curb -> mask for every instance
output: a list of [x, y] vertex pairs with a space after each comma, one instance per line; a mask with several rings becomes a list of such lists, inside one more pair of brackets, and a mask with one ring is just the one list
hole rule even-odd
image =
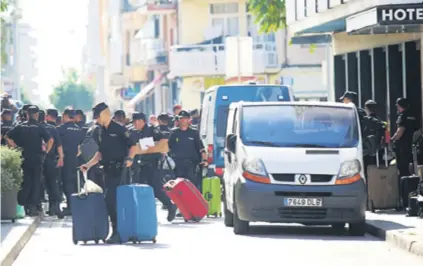
[[41, 217], [36, 217], [20, 238], [13, 246], [9, 251], [5, 251], [3, 250], [1, 251], [7, 253], [4, 255], [0, 265], [3, 266], [12, 266], [12, 265], [18, 256], [21, 251], [25, 246], [27, 243], [31, 238], [41, 221]]
[[386, 230], [376, 226], [370, 223], [367, 223], [367, 232], [372, 235], [377, 237], [397, 247], [415, 255], [419, 256], [423, 258], [423, 241], [416, 241], [412, 237], [402, 234], [405, 231], [390, 230]]

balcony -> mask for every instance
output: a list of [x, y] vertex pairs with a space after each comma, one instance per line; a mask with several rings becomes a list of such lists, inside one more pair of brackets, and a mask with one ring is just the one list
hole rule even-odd
[[167, 68], [168, 62], [168, 53], [165, 48], [166, 46], [162, 39], [134, 39], [130, 46], [130, 58], [129, 62], [131, 66], [141, 66], [145, 67], [149, 70], [156, 70], [160, 69]]
[[[170, 69], [172, 76], [195, 76], [218, 75], [226, 75], [225, 69], [226, 65], [225, 46], [224, 44], [207, 44], [205, 45], [192, 45], [174, 46], [171, 48], [169, 57], [170, 61]], [[253, 43], [253, 70], [256, 74], [269, 72], [279, 67], [278, 57], [276, 49], [276, 44], [271, 42], [272, 43]]]
[[157, 14], [169, 14], [175, 12], [176, 12], [177, 6], [176, 0], [144, 0], [144, 4], [141, 5], [136, 11], [142, 14], [152, 13]]

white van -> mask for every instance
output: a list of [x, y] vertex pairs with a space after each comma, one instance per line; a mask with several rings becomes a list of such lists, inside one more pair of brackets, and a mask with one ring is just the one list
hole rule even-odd
[[342, 230], [348, 222], [351, 235], [364, 235], [366, 230], [365, 217], [367, 194], [362, 161], [362, 144], [358, 114], [355, 106], [340, 103], [310, 102], [302, 102], [250, 103], [241, 102], [231, 104], [228, 115], [225, 149], [224, 196], [225, 226], [233, 226], [235, 234], [248, 234], [249, 222], [299, 223], [306, 225], [332, 225], [335, 229]]
[[288, 86], [282, 85], [261, 84], [250, 83], [246, 84], [223, 85], [211, 87], [207, 90], [203, 100], [200, 127], [199, 129], [200, 135], [205, 147], [207, 147], [209, 168], [211, 176], [223, 177], [224, 161], [224, 146], [227, 120], [227, 116], [230, 104], [234, 102], [245, 101], [253, 102], [286, 101], [293, 101], [293, 97], [291, 89]]

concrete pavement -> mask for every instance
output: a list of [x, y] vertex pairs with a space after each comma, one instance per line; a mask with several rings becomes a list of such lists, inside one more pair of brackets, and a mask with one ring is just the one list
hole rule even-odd
[[72, 265], [163, 265], [182, 266], [200, 264], [205, 266], [212, 265], [259, 265], [264, 263], [306, 265], [324, 266], [375, 265], [393, 266], [404, 265], [422, 265], [423, 259], [397, 248], [375, 237], [368, 235], [364, 237], [353, 237], [346, 235], [336, 236], [330, 228], [307, 228], [300, 226], [288, 226], [258, 225], [252, 228], [252, 234], [248, 236], [238, 236], [234, 235], [231, 228], [226, 228], [221, 219], [207, 219], [200, 223], [185, 223], [181, 220], [177, 220], [172, 224], [165, 222], [165, 213], [161, 211], [159, 233], [157, 244], [96, 245], [92, 244], [74, 246], [71, 239], [71, 221], [69, 217], [61, 221], [45, 219], [35, 233], [13, 265], [18, 266], [33, 265], [39, 263], [45, 266], [61, 264], [61, 266]]
[[368, 228], [368, 232], [398, 247], [423, 258], [423, 219], [416, 217], [406, 217], [405, 213], [400, 213], [393, 211], [380, 211], [376, 213], [367, 212], [366, 217]]

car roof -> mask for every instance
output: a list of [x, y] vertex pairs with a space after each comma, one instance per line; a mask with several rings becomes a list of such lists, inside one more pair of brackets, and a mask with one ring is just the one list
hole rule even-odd
[[355, 105], [351, 103], [352, 104], [347, 104], [335, 102], [331, 102], [307, 101], [301, 101], [291, 102], [287, 101], [279, 102], [247, 102], [239, 101], [241, 102], [236, 102], [231, 104], [230, 108], [234, 108], [237, 106], [274, 106], [278, 105], [299, 106], [320, 106], [324, 107], [345, 108], [349, 108], [353, 109]]
[[214, 92], [215, 91], [219, 88], [223, 88], [238, 87], [242, 86], [243, 87], [253, 87], [251, 86], [260, 87], [285, 87], [290, 88], [290, 86], [289, 85], [271, 84], [262, 84], [256, 83], [258, 84], [234, 84], [216, 85], [211, 87], [206, 90], [206, 93]]

